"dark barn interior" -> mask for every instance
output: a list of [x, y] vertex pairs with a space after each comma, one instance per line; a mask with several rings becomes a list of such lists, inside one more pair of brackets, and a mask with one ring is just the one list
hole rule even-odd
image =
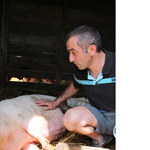
[[[0, 6], [0, 16], [1, 22], [0, 27], [1, 31], [0, 44], [0, 87], [9, 88], [20, 88], [41, 90], [54, 89], [61, 91], [70, 83], [73, 77], [72, 75], [73, 71], [73, 64], [69, 62], [69, 55], [66, 49], [65, 44], [65, 37], [67, 33], [76, 27], [83, 25], [87, 25], [95, 27], [100, 33], [102, 38], [102, 45], [106, 50], [111, 51], [115, 51], [115, 0], [41, 0], [2, 0]], [[12, 77], [16, 77], [13, 81]]]
[[[28, 94], [44, 94], [56, 96], [59, 96], [62, 91], [70, 84], [73, 78], [73, 72], [74, 64], [69, 62], [69, 55], [65, 45], [65, 36], [73, 29], [81, 25], [88, 25], [96, 28], [100, 32], [102, 40], [102, 47], [109, 51], [115, 51], [115, 0], [41, 0], [2, 0], [0, 3], [0, 21], [1, 19], [0, 28], [0, 100], [2, 100]], [[84, 136], [73, 133], [67, 133], [65, 140], [66, 142], [83, 143], [88, 146], [91, 139], [87, 139]], [[115, 149], [115, 139], [105, 148]], [[83, 91], [81, 89], [76, 96], [77, 97], [85, 96]]]

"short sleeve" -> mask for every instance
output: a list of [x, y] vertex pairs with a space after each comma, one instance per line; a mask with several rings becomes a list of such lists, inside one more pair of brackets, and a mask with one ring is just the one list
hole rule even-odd
[[79, 89], [82, 88], [81, 84], [79, 84], [73, 77], [73, 83], [74, 87]]

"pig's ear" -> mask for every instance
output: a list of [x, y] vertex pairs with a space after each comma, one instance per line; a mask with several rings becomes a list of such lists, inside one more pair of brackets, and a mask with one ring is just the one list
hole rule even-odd
[[72, 108], [67, 105], [67, 101], [65, 101], [63, 102], [58, 106], [61, 110], [64, 114], [68, 109]]

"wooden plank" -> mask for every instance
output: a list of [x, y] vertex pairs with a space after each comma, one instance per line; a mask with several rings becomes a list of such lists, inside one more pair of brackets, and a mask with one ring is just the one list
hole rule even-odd
[[[62, 66], [62, 72], [65, 73], [73, 73], [75, 65], [73, 64], [75, 63], [71, 63], [69, 60], [69, 53], [68, 53], [64, 55], [63, 54], [63, 58], [62, 63], [63, 61]], [[67, 51], [67, 50], [66, 49], [66, 51]]]
[[50, 17], [44, 16], [39, 16], [35, 14], [36, 15], [23, 14], [15, 13], [15, 12], [11, 14], [10, 22], [15, 22], [13, 23], [18, 22], [27, 23], [35, 25], [37, 25], [45, 27], [51, 27], [60, 28], [62, 23], [62, 18], [60, 17], [54, 17], [48, 16]]
[[[20, 69], [16, 69], [8, 68], [7, 71], [7, 76], [12, 77], [16, 77], [20, 78], [25, 77], [42, 78], [51, 79], [56, 79], [56, 72], [52, 72], [44, 70], [45, 71], [37, 70], [30, 70]], [[73, 78], [73, 73], [69, 73], [65, 72], [66, 73], [62, 73], [61, 78], [61, 80], [71, 80], [72, 82]]]
[[11, 10], [12, 14], [14, 12], [18, 13], [17, 12], [21, 14], [34, 15], [38, 15], [39, 17], [44, 16], [58, 17], [62, 17], [62, 7], [58, 6], [54, 5], [56, 6], [51, 5], [51, 2], [48, 6], [47, 4], [43, 4], [33, 3], [32, 1], [29, 3], [25, 2], [27, 3], [23, 3], [22, 1], [14, 2], [12, 0], [11, 6]]
[[38, 78], [42, 79], [40, 78], [49, 79], [56, 79], [56, 72], [52, 72], [48, 71], [44, 70], [46, 71], [36, 70], [32, 70], [18, 69], [12, 69], [8, 68], [7, 71], [7, 76], [12, 77], [16, 77], [20, 78], [27, 77]]
[[54, 84], [38, 83], [28, 82], [15, 82], [7, 81], [6, 83], [7, 87], [12, 88], [28, 89], [30, 89], [43, 90], [47, 90], [48, 91], [49, 90], [56, 89], [59, 91], [64, 91], [64, 89], [66, 89], [68, 85], [62, 85], [64, 84], [60, 85], [59, 89], [56, 88], [56, 85]]
[[109, 150], [111, 149], [103, 148], [93, 147], [87, 146], [83, 146], [78, 144], [70, 143], [58, 143], [55, 148], [55, 150]]
[[63, 72], [61, 76], [61, 80], [71, 80], [72, 82], [73, 78], [73, 73], [65, 73]]
[[[61, 16], [62, 14], [62, 10], [60, 6], [57, 6], [58, 4], [54, 6], [53, 3], [49, 3], [49, 5], [45, 4], [44, 3], [44, 2], [39, 4], [38, 2], [36, 3], [35, 3], [31, 1], [30, 4], [28, 2], [24, 3], [19, 1], [15, 2], [12, 2], [11, 10], [16, 10], [23, 13], [27, 13], [30, 12], [32, 14], [38, 13], [36, 14], [41, 15], [47, 15], [56, 16]], [[112, 15], [115, 11], [114, 3], [110, 1], [104, 2], [106, 1], [101, 1], [97, 2], [93, 1], [83, 1], [79, 0], [77, 1], [69, 1], [69, 7], [72, 8], [76, 9], [90, 11], [95, 12], [106, 13], [104, 14], [109, 13]], [[61, 5], [62, 6], [63, 2]], [[52, 13], [55, 12], [57, 13]], [[79, 4], [80, 2], [80, 6]]]
[[103, 43], [105, 43], [114, 45], [115, 43], [115, 35], [113, 36], [105, 34], [101, 34], [101, 39]]
[[11, 22], [10, 25], [9, 29], [10, 33], [20, 34], [24, 34], [35, 35], [49, 37], [60, 37], [61, 33], [61, 29], [60, 28], [50, 27], [46, 27], [40, 26], [37, 24], [38, 25], [33, 24], [35, 25], [29, 23], [15, 22]]
[[86, 11], [74, 9], [69, 9], [68, 16], [69, 19], [81, 20], [85, 20], [99, 23], [105, 23], [110, 25], [114, 25], [115, 23], [115, 16], [111, 16], [106, 14], [104, 14], [93, 12]]
[[73, 73], [74, 69], [74, 64], [69, 62], [70, 61], [66, 60], [63, 62], [62, 68], [62, 72], [66, 72]]
[[[115, 13], [115, 5], [114, 7], [115, 3], [112, 1], [108, 0], [102, 1], [104, 0], [97, 0], [99, 1], [93, 0], [76, 0], [78, 1], [71, 0], [69, 4], [70, 8], [72, 8], [76, 9], [89, 11], [101, 13], [109, 14], [113, 15], [111, 14]], [[79, 4], [80, 2], [80, 6]]]
[[37, 45], [39, 46], [35, 45], [31, 44], [33, 43], [28, 44], [24, 43], [9, 43], [9, 51], [15, 51], [15, 50], [19, 51], [32, 52], [42, 52], [53, 53], [57, 53], [58, 51], [58, 47], [44, 46]]
[[[7, 76], [10, 77], [15, 77], [19, 78], [28, 77], [43, 79], [41, 78], [46, 79], [56, 79], [56, 72], [45, 71], [37, 70], [30, 70], [20, 69], [16, 69], [8, 68], [7, 71]], [[61, 80], [65, 80], [68, 81], [68, 80], [72, 81], [73, 79], [73, 74], [71, 73], [62, 73], [61, 78]]]
[[[53, 52], [57, 49], [58, 51], [58, 48], [57, 48], [56, 49], [52, 47], [59, 47], [58, 46], [58, 44], [55, 44], [53, 42], [53, 37], [52, 39], [52, 43], [55, 45], [50, 45], [52, 46], [44, 44], [41, 46], [39, 42], [39, 40], [41, 40], [40, 36], [39, 39], [37, 37], [37, 42], [35, 39], [34, 42], [33, 44], [32, 40], [31, 40], [29, 44], [27, 42], [21, 43], [23, 40], [19, 39], [19, 41], [13, 39], [14, 43], [9, 45], [10, 50], [16, 48], [14, 49], [18, 49], [28, 51], [48, 51], [52, 50]], [[115, 39], [114, 35], [101, 34], [102, 39], [102, 43], [103, 43], [110, 45], [114, 45], [115, 43]], [[68, 53], [65, 47], [63, 48], [65, 53]], [[48, 41], [47, 39], [47, 43], [49, 44]], [[48, 46], [51, 47], [51, 48], [48, 48]], [[36, 44], [34, 45], [33, 45], [34, 43]], [[30, 45], [31, 43], [32, 45], [32, 46]], [[57, 41], [55, 42], [57, 43]], [[39, 44], [39, 46], [37, 45]], [[23, 35], [22, 36], [23, 38]], [[45, 38], [46, 40], [46, 37]], [[29, 39], [28, 40], [29, 42]], [[34, 47], [35, 46], [37, 47]], [[47, 47], [44, 46], [47, 45], [45, 46]]]
[[15, 3], [19, 3], [20, 2], [24, 4], [29, 4], [33, 3], [31, 4], [45, 5], [59, 6], [62, 6], [63, 5], [63, 1], [61, 0], [43, 0], [45, 1], [37, 0], [39, 1], [35, 0], [28, 0], [30, 1], [24, 0], [19, 1], [21, 0], [14, 0], [11, 2]]
[[[59, 93], [59, 91], [62, 92], [63, 92], [65, 88], [66, 89], [68, 86], [69, 85], [61, 84], [58, 90], [55, 85], [55, 84], [38, 83], [26, 82], [13, 82], [7, 81], [6, 84], [7, 82], [7, 87], [12, 88], [26, 89], [28, 90], [32, 89], [30, 90], [43, 90], [47, 91], [56, 89]], [[82, 88], [76, 95], [76, 96], [81, 97], [86, 96]]]
[[89, 20], [83, 20], [69, 19], [68, 17], [67, 24], [67, 33], [68, 33], [73, 29], [81, 25], [88, 25], [96, 28], [100, 33], [100, 34], [104, 33], [102, 34], [115, 35], [115, 30], [114, 32], [115, 27], [116, 26], [104, 23], [93, 22]]
[[58, 59], [58, 54], [45, 52], [29, 52], [14, 50], [12, 50], [8, 52], [9, 57], [13, 57], [14, 56], [15, 57], [16, 56], [29, 57], [29, 59], [32, 59], [33, 57], [39, 59], [37, 58], [44, 59], [51, 59], [55, 60]]
[[32, 58], [30, 57], [19, 57], [15, 56], [17, 57], [9, 57], [8, 60], [8, 66], [15, 66], [27, 68], [32, 69], [38, 69], [45, 70], [56, 71], [57, 67], [57, 60], [49, 59]]
[[115, 34], [115, 25], [111, 25], [107, 24], [103, 23], [105, 24], [101, 24], [97, 23], [96, 28], [100, 33], [101, 34], [105, 34], [110, 36], [114, 36]]
[[14, 88], [28, 89], [45, 90], [54, 89], [55, 88], [55, 84], [49, 84], [43, 83], [39, 83], [25, 82], [12, 82], [8, 81], [6, 82], [7, 86], [7, 87], [12, 88], [16, 87]]
[[58, 37], [52, 37], [40, 36], [36, 35], [20, 34], [16, 34], [10, 33], [9, 36], [9, 43], [11, 44], [18, 43], [31, 44], [36, 46], [40, 46], [53, 47], [58, 47], [60, 43], [60, 38]]

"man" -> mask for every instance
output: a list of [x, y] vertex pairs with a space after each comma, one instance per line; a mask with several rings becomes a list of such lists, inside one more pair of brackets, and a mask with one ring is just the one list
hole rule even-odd
[[85, 25], [86, 26], [81, 26], [75, 29], [68, 34], [66, 38], [66, 46], [69, 53], [69, 60], [75, 64], [74, 77], [73, 83], [70, 84], [62, 94], [55, 101], [51, 102], [44, 100], [39, 100], [35, 102], [39, 105], [37, 106], [43, 105], [47, 105], [44, 110], [53, 109], [61, 103], [65, 101], [71, 97], [78, 92], [81, 87], [83, 88], [92, 106], [86, 105], [82, 106], [78, 106], [70, 109], [64, 114], [63, 121], [66, 128], [70, 131], [72, 131], [91, 137], [93, 141], [92, 145], [96, 147], [102, 147], [111, 141], [113, 137], [113, 129], [115, 125], [115, 54], [107, 51], [102, 48], [101, 43], [101, 37], [98, 31], [95, 29]]

